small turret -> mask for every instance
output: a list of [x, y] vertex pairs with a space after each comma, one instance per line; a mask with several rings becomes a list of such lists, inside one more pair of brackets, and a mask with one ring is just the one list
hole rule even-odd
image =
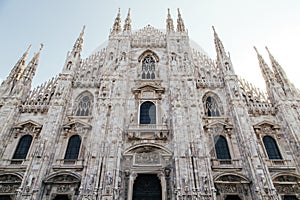
[[166, 21], [166, 27], [167, 33], [175, 32], [174, 31], [174, 27], [173, 20], [170, 13], [170, 9], [168, 7], [168, 13]]
[[179, 8], [178, 7], [178, 12], [177, 27], [177, 32], [185, 32], [185, 26], [182, 18], [181, 15]]
[[126, 31], [131, 31], [131, 24], [130, 11], [130, 7], [128, 10], [127, 18], [126, 16], [124, 27], [123, 29], [124, 33]]
[[119, 7], [118, 12], [117, 17], [116, 17], [114, 22], [112, 32], [110, 33], [114, 34], [117, 34], [121, 32], [122, 31], [121, 24], [120, 12], [120, 8]]
[[32, 59], [29, 63], [27, 67], [25, 68], [22, 78], [24, 82], [23, 83], [24, 85], [28, 85], [30, 84], [31, 86], [31, 82], [35, 74], [39, 61], [40, 54], [42, 49], [44, 45], [42, 43], [39, 50], [37, 53], [35, 53]]

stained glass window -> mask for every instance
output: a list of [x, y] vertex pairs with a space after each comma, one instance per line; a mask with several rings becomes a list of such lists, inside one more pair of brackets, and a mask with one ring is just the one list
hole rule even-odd
[[210, 96], [208, 96], [205, 101], [205, 112], [207, 116], [220, 116], [220, 112], [219, 107], [217, 103], [216, 99]]
[[149, 55], [145, 57], [142, 62], [142, 79], [155, 79], [155, 61], [152, 56]]

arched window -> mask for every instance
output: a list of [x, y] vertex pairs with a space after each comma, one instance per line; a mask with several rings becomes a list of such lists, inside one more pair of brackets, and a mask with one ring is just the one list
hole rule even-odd
[[148, 101], [143, 103], [142, 104], [140, 107], [140, 124], [156, 124], [156, 107], [154, 103]]
[[214, 140], [215, 144], [216, 155], [217, 159], [231, 159], [231, 158], [227, 142], [225, 137], [223, 136], [216, 136]]
[[21, 138], [18, 144], [14, 154], [13, 157], [13, 159], [26, 159], [27, 154], [31, 145], [32, 140], [32, 136], [30, 135], [26, 135], [22, 137]]
[[263, 138], [263, 142], [268, 155], [269, 159], [282, 159], [282, 157], [279, 151], [279, 149], [277, 145], [275, 140], [272, 137], [268, 136], [264, 136]]
[[205, 100], [205, 106], [204, 104], [205, 110], [205, 112], [207, 116], [220, 116], [220, 112], [218, 104], [216, 100], [216, 99], [211, 96], [208, 96]]
[[65, 154], [65, 158], [63, 159], [70, 160], [74, 160], [78, 159], [80, 147], [81, 145], [81, 139], [79, 135], [74, 135], [71, 137], [70, 138], [68, 142], [67, 149]]
[[142, 79], [155, 79], [155, 61], [153, 57], [149, 55], [145, 57], [142, 62]]
[[86, 96], [81, 97], [79, 100], [77, 105], [76, 116], [89, 116], [91, 113], [91, 101], [90, 96], [84, 95]]

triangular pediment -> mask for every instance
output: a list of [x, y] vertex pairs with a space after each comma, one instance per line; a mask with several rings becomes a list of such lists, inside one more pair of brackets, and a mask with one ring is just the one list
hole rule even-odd
[[63, 127], [65, 129], [71, 129], [73, 127], [80, 127], [88, 129], [92, 128], [91, 127], [91, 125], [87, 123], [80, 120], [74, 120], [70, 122], [64, 124]]
[[280, 127], [279, 125], [273, 122], [266, 120], [264, 120], [258, 123], [253, 126], [255, 129], [258, 129], [262, 127], [263, 126], [269, 126], [273, 128], [271, 129], [279, 129]]
[[218, 120], [219, 121], [213, 121], [204, 125], [204, 128], [208, 129], [211, 128], [219, 126], [222, 126], [226, 129], [232, 129], [233, 127], [232, 125], [226, 122]]
[[146, 84], [137, 88], [136, 89], [136, 90], [147, 91], [164, 91], [164, 88], [159, 86], [155, 86], [150, 84]]
[[17, 128], [21, 129], [25, 127], [26, 126], [31, 126], [36, 128], [40, 128], [43, 126], [37, 122], [36, 122], [32, 120], [26, 120], [28, 121], [21, 122], [15, 125], [14, 128], [18, 129]]

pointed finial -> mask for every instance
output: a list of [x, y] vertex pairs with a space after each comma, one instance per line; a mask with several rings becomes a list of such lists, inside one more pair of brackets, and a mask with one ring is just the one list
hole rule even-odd
[[166, 28], [167, 32], [174, 32], [174, 27], [172, 18], [171, 17], [170, 10], [168, 7], [168, 13], [166, 23]]
[[282, 88], [285, 92], [286, 93], [290, 95], [295, 95], [296, 88], [294, 86], [290, 81], [284, 70], [274, 57], [269, 50], [267, 46], [265, 47], [269, 55], [269, 57], [271, 61], [272, 68], [274, 72], [275, 77], [277, 81], [281, 86]]
[[81, 32], [80, 33], [80, 34], [75, 43], [73, 47], [72, 53], [75, 55], [76, 54], [81, 52], [83, 44], [83, 42], [84, 38], [83, 40], [85, 29], [85, 25], [84, 25]]
[[41, 52], [42, 48], [43, 50], [44, 45], [45, 44], [41, 43], [40, 46], [39, 52]]
[[227, 56], [225, 49], [222, 42], [219, 37], [216, 31], [214, 26], [212, 26], [212, 27], [214, 34], [214, 38], [215, 46], [217, 54], [218, 57], [221, 58], [226, 58]]
[[128, 12], [127, 17], [126, 17], [124, 26], [123, 31], [131, 31], [131, 22], [130, 13], [130, 9], [129, 7]]
[[121, 27], [121, 23], [120, 12], [120, 8], [118, 8], [118, 13], [116, 18], [115, 19], [115, 23], [114, 21], [112, 33], [117, 33], [121, 32], [122, 28]]
[[178, 13], [177, 26], [177, 32], [185, 32], [185, 26], [182, 18], [181, 15], [179, 8], [177, 9]]

